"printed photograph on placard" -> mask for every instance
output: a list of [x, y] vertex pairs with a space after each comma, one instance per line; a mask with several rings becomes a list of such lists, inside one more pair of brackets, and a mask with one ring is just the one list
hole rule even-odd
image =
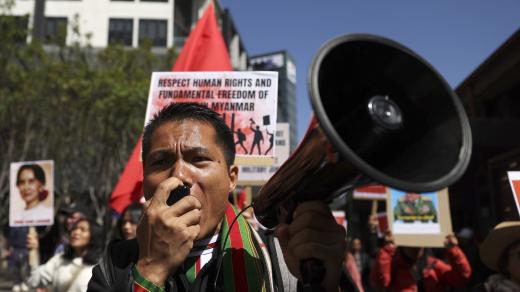
[[390, 189], [390, 196], [393, 224], [393, 234], [438, 234], [441, 230], [439, 222], [439, 205], [438, 194], [434, 192], [428, 193], [423, 193], [405, 192], [393, 189]]
[[54, 211], [53, 206], [54, 198], [53, 191], [54, 193], [53, 161], [47, 160], [45, 161], [35, 161], [11, 163], [10, 170], [10, 195], [9, 222], [10, 226], [28, 226], [53, 225]]

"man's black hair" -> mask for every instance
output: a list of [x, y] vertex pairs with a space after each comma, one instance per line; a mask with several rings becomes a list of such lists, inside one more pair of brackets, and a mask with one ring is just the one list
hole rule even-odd
[[45, 185], [46, 180], [44, 171], [42, 167], [40, 165], [36, 164], [25, 164], [20, 167], [17, 173], [17, 179], [16, 184], [18, 185], [20, 182], [20, 175], [22, 171], [27, 169], [32, 170], [36, 179], [41, 182], [42, 185]]
[[214, 129], [216, 133], [216, 142], [221, 148], [224, 154], [226, 161], [228, 167], [234, 164], [235, 154], [235, 147], [233, 138], [233, 134], [220, 115], [206, 106], [194, 103], [172, 103], [159, 111], [146, 126], [143, 133], [142, 152], [143, 162], [150, 150], [151, 137], [154, 131], [162, 125], [168, 122], [173, 122], [185, 120], [191, 120], [205, 122], [211, 125]]

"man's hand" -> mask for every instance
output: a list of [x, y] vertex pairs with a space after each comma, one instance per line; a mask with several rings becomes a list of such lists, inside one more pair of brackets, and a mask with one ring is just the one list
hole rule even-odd
[[142, 276], [156, 284], [162, 286], [169, 274], [175, 272], [184, 261], [188, 255], [193, 245], [194, 240], [200, 232], [200, 228], [199, 223], [201, 215], [200, 213], [201, 205], [200, 201], [193, 196], [186, 196], [170, 207], [166, 203], [169, 193], [183, 183], [179, 179], [172, 177], [160, 183], [151, 199], [144, 204], [144, 209], [143, 216], [138, 225], [137, 232], [137, 239], [139, 247], [139, 258], [137, 264], [137, 269]]
[[322, 261], [326, 270], [325, 281], [321, 284], [329, 291], [338, 291], [340, 277], [343, 257], [345, 246], [345, 239], [346, 233], [344, 228], [336, 223], [328, 206], [323, 201], [309, 201], [300, 204], [293, 213], [293, 221], [289, 224], [280, 224], [275, 232], [281, 245], [285, 261], [291, 273], [301, 281], [302, 279], [299, 268], [301, 259], [315, 258]]

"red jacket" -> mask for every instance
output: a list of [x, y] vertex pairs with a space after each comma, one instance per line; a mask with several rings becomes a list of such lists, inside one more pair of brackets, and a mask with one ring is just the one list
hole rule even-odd
[[[426, 267], [422, 270], [423, 284], [426, 292], [445, 291], [445, 287], [464, 287], [470, 279], [471, 273], [471, 267], [466, 257], [460, 248], [456, 246], [451, 248], [447, 249], [446, 253], [449, 263], [443, 261], [434, 257], [428, 256]], [[408, 262], [400, 253], [396, 252], [396, 247], [387, 245], [380, 249], [374, 266], [371, 273], [371, 280], [376, 287], [390, 291], [401, 291], [406, 292], [417, 291], [416, 281], [413, 276], [412, 271], [413, 265]]]

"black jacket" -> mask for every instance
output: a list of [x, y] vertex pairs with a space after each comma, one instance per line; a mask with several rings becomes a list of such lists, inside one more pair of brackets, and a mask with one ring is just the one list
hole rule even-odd
[[[113, 291], [132, 291], [134, 279], [131, 270], [133, 265], [137, 263], [139, 250], [137, 242], [134, 238], [133, 240], [115, 240], [110, 243], [104, 256], [94, 268], [92, 276], [88, 286], [88, 291], [100, 292]], [[222, 291], [222, 269], [218, 276], [215, 270], [218, 250], [212, 259], [203, 267], [195, 281], [191, 285], [186, 279], [185, 275], [177, 274], [169, 278], [166, 284], [165, 291], [185, 292], [190, 291], [196, 292], [201, 291]], [[289, 291], [303, 291], [300, 283], [289, 272], [286, 266], [278, 244], [274, 237], [271, 233], [262, 234], [265, 245], [266, 244], [270, 254], [272, 264], [274, 288], [276, 292]], [[341, 286], [344, 291], [358, 291], [346, 275], [342, 280]]]

